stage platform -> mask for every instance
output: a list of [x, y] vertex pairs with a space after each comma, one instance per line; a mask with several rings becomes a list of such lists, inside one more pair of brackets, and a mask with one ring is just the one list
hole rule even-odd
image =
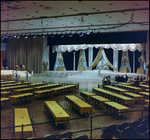
[[[90, 70], [92, 71], [86, 70], [88, 71], [47, 71], [43, 73], [47, 73], [50, 75], [48, 76], [40, 76], [42, 79], [42, 77], [55, 78], [68, 78], [66, 79], [76, 81], [80, 80], [84, 80], [86, 82], [88, 80], [97, 81], [101, 80], [104, 76], [106, 76], [110, 75], [111, 80], [114, 80], [115, 76], [119, 74], [119, 75], [123, 75], [127, 74], [129, 77], [133, 77], [134, 78], [138, 76], [142, 76], [140, 75], [147, 76], [144, 74], [129, 73], [113, 72], [115, 71], [105, 70], [100, 70], [100, 72], [99, 74], [99, 70]], [[26, 73], [27, 71], [18, 71], [20, 70], [17, 71], [20, 76], [20, 78], [21, 80], [26, 79]], [[12, 74], [12, 71], [16, 72], [14, 71], [16, 70], [1, 70], [1, 75], [6, 74]], [[33, 78], [31, 74], [28, 72], [28, 77], [29, 79]], [[38, 77], [37, 75], [36, 77]]]

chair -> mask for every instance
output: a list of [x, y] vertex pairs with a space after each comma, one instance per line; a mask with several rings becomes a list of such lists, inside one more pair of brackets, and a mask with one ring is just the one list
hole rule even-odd
[[134, 134], [134, 138], [138, 139], [139, 137], [139, 135], [141, 135], [146, 132], [149, 128], [148, 129], [147, 125], [143, 124], [140, 124], [135, 130]]
[[26, 138], [29, 139], [39, 139], [36, 137], [29, 137], [31, 138]]
[[121, 133], [120, 131], [120, 135], [119, 139], [131, 139], [134, 131], [134, 127], [133, 126], [130, 126], [126, 127]]
[[149, 130], [148, 130], [142, 135], [141, 139], [149, 139]]
[[76, 139], [88, 139], [88, 136], [86, 135], [80, 135], [75, 138]]
[[101, 128], [103, 132], [101, 136], [102, 139], [111, 139], [113, 136], [116, 129], [116, 125], [112, 124], [113, 125], [108, 125], [107, 127], [103, 128]]
[[144, 119], [139, 123], [142, 124], [149, 125], [149, 119]]
[[44, 139], [57, 139], [57, 135], [53, 134], [48, 134], [44, 136]]
[[135, 128], [139, 125], [139, 121], [137, 119], [136, 121], [132, 121], [129, 125], [129, 126], [133, 126]]
[[64, 132], [62, 132], [58, 137], [58, 139], [65, 138], [66, 138], [72, 139], [72, 132], [68, 131]]
[[[117, 138], [121, 137], [120, 136], [120, 132], [122, 132], [128, 125], [128, 123], [124, 122], [126, 123], [121, 123], [117, 126], [114, 136]], [[118, 133], [118, 131], [119, 131], [119, 132]]]

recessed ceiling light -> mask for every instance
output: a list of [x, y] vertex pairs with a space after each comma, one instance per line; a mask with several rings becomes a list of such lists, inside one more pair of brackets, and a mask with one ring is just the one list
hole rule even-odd
[[38, 5], [42, 7], [44, 5]]
[[26, 9], [26, 7], [21, 7], [24, 9]]
[[62, 13], [62, 15], [65, 15], [65, 13]]
[[37, 13], [38, 13], [38, 11], [34, 11]]
[[71, 9], [73, 8], [68, 8]]
[[94, 11], [96, 8], [93, 8]]
[[136, 3], [135, 5], [140, 5]]
[[111, 5], [113, 5], [113, 3], [108, 4]]
[[33, 4], [36, 4], [36, 2], [33, 2]]

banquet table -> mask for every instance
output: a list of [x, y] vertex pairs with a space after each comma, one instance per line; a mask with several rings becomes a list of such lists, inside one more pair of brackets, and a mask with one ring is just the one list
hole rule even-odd
[[3, 106], [3, 107], [9, 104], [10, 102], [10, 98], [1, 98], [1, 106]]
[[141, 95], [130, 92], [126, 92], [122, 94], [124, 95], [135, 99], [134, 100], [134, 101], [141, 102], [143, 101], [143, 96]]
[[110, 102], [110, 100], [101, 96], [91, 96], [91, 99], [94, 104], [99, 107], [102, 108], [104, 107], [104, 102]]
[[32, 88], [38, 86], [46, 85], [43, 83], [35, 83], [33, 84], [29, 84], [29, 87]]
[[104, 86], [104, 89], [106, 89], [116, 93], [122, 94], [123, 92], [127, 92], [127, 90], [120, 88], [112, 86], [106, 85], [108, 86]]
[[118, 116], [126, 114], [130, 114], [130, 112], [126, 113], [122, 113], [125, 112], [131, 110], [127, 107], [123, 105], [119, 104], [115, 102], [104, 102], [104, 108], [109, 111], [111, 112], [109, 113], [117, 113], [118, 115]]
[[56, 84], [52, 84], [40, 86], [33, 87], [35, 91], [40, 90], [48, 89], [58, 87], [62, 85], [57, 83]]
[[0, 83], [2, 84], [0, 85], [5, 84], [16, 83], [16, 81], [5, 81]]
[[16, 86], [4, 87], [1, 88], [1, 91], [12, 91], [12, 90], [24, 88], [28, 87], [28, 85], [20, 85]]
[[20, 94], [9, 96], [9, 97], [11, 100], [12, 105], [14, 103], [18, 103], [27, 101], [31, 101], [34, 97], [34, 94], [32, 93], [23, 93], [25, 94]]
[[5, 92], [1, 92], [1, 96], [3, 97], [7, 97], [11, 95], [11, 92], [3, 91]]
[[85, 98], [89, 100], [91, 100], [91, 96], [96, 96], [96, 94], [89, 92], [84, 91], [80, 91], [80, 95]]
[[142, 90], [142, 88], [133, 86], [130, 86], [118, 84], [117, 86], [124, 89], [128, 90], [128, 92], [132, 91], [130, 92], [135, 92], [136, 93], [137, 92], [141, 92]]
[[[14, 111], [14, 124], [15, 126], [19, 126], [20, 124], [20, 127], [15, 127], [14, 135], [14, 139], [21, 139], [22, 129], [21, 125], [23, 124], [24, 125], [31, 124], [31, 122], [28, 110], [27, 108], [15, 108]], [[33, 129], [32, 125], [28, 126], [24, 126], [23, 129], [23, 138], [26, 139], [30, 137], [34, 137]]]
[[81, 116], [83, 113], [90, 113], [94, 112], [94, 111], [91, 105], [88, 104], [82, 100], [73, 95], [67, 95], [66, 97], [65, 95], [65, 100], [73, 107], [80, 112]]
[[110, 100], [120, 103], [124, 105], [133, 105], [134, 104], [134, 100], [133, 99], [119, 94], [108, 91], [104, 89], [97, 88], [93, 88], [93, 92], [98, 94], [99, 95], [104, 97]]
[[150, 86], [148, 85], [139, 84], [139, 88], [140, 86], [145, 92], [146, 89], [150, 89]]
[[146, 99], [149, 99], [149, 93], [147, 92], [139, 92], [140, 95], [144, 95], [142, 96]]
[[21, 94], [27, 92], [32, 92], [33, 90], [33, 88], [20, 88], [22, 89], [17, 89], [13, 90], [13, 94]]
[[44, 103], [45, 107], [49, 113], [53, 116], [55, 116], [52, 118], [56, 121], [62, 120], [66, 120], [66, 121], [55, 122], [55, 125], [62, 124], [70, 124], [70, 120], [68, 120], [66, 119], [70, 119], [70, 117], [68, 113], [55, 101], [45, 101]]

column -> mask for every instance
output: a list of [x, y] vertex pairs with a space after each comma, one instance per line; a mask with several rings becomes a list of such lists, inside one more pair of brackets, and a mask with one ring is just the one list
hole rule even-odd
[[133, 73], [135, 73], [135, 52], [133, 52]]
[[[118, 50], [113, 50], [113, 65], [116, 69], [117, 71], [118, 69]], [[114, 70], [115, 72], [115, 69]]]
[[42, 74], [44, 70], [44, 67], [43, 62], [48, 62], [47, 69], [49, 72], [49, 64], [50, 66], [49, 62], [50, 64], [49, 57], [49, 46], [47, 46], [47, 37], [46, 35], [43, 39], [43, 54], [42, 67]]
[[89, 68], [92, 64], [93, 60], [93, 48], [88, 48], [88, 60]]
[[73, 52], [74, 56], [73, 62], [74, 66], [73, 64], [73, 69], [75, 72], [75, 53], [77, 52]]

